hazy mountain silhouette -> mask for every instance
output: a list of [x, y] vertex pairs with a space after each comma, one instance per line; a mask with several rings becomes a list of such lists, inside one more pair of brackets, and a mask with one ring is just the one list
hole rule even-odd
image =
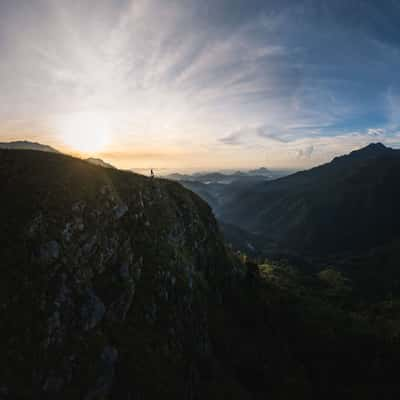
[[266, 243], [270, 241], [275, 243], [280, 247], [308, 253], [328, 253], [364, 249], [383, 244], [400, 234], [400, 214], [397, 210], [400, 203], [400, 151], [388, 148], [377, 142], [347, 155], [335, 158], [332, 162], [270, 182], [258, 184], [236, 194], [233, 199], [220, 210], [220, 218], [224, 221], [256, 234], [262, 235]]
[[86, 160], [86, 161], [94, 165], [99, 166], [106, 168], [110, 168], [114, 169], [116, 168], [112, 165], [106, 162], [99, 158], [95, 158], [91, 157], [87, 159]]
[[26, 150], [44, 151], [45, 152], [59, 153], [59, 151], [50, 146], [28, 141], [14, 141], [12, 142], [1, 142], [0, 145], [0, 149]]

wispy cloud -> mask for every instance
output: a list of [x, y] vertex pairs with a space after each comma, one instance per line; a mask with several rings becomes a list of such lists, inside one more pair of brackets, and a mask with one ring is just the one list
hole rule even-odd
[[297, 150], [297, 158], [301, 159], [306, 158], [310, 158], [314, 150], [314, 146], [313, 145], [309, 145], [304, 148], [301, 148]]
[[[398, 8], [367, 1], [362, 7], [356, 1], [350, 9], [347, 1], [323, 2], [324, 6], [316, 6], [313, 2], [222, 0], [198, 2], [194, 0], [165, 2], [161, 0], [87, 0], [63, 2], [52, 0], [0, 1], [0, 53], [2, 57], [0, 68], [0, 136], [33, 135], [42, 130], [44, 139], [63, 145], [62, 126], [79, 113], [96, 113], [109, 121], [113, 134], [110, 152], [117, 154], [153, 147], [169, 149], [171, 157], [189, 162], [177, 153], [188, 153], [196, 162], [223, 165], [235, 158], [241, 164], [283, 163], [301, 165], [310, 165], [375, 139], [397, 145], [400, 78], [398, 74], [400, 55], [397, 49], [400, 39], [396, 26], [400, 14]], [[125, 166], [130, 157], [121, 156]], [[160, 163], [166, 161], [160, 152]]]

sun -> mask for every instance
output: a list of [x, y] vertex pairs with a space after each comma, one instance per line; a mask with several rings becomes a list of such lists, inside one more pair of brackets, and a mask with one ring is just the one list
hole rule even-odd
[[60, 136], [65, 145], [76, 151], [83, 153], [96, 153], [102, 151], [109, 144], [111, 133], [111, 127], [110, 120], [104, 114], [97, 112], [82, 112], [72, 114], [64, 118], [60, 124], [59, 131]]

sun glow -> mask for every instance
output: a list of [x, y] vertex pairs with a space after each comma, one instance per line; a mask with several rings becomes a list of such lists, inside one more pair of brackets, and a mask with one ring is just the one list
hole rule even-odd
[[84, 112], [73, 114], [65, 118], [60, 124], [59, 131], [61, 139], [65, 144], [67, 146], [76, 151], [84, 153], [96, 153], [105, 149], [105, 147], [109, 144], [111, 137], [111, 124], [109, 119], [100, 113], [94, 112]]

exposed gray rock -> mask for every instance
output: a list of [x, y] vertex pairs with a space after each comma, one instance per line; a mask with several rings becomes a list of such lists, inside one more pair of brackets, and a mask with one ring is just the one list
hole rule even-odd
[[64, 229], [62, 232], [63, 239], [67, 242], [68, 242], [71, 240], [73, 232], [73, 225], [71, 222], [67, 222]]
[[85, 202], [84, 201], [80, 201], [72, 205], [72, 211], [77, 214], [82, 214], [86, 206]]
[[117, 220], [123, 217], [128, 211], [129, 210], [127, 205], [126, 204], [122, 204], [117, 206], [114, 208], [114, 214]]
[[32, 237], [40, 231], [43, 225], [43, 216], [40, 212], [32, 221], [29, 227], [28, 228], [28, 236]]
[[94, 328], [103, 318], [105, 314], [106, 310], [104, 305], [94, 292], [93, 289], [88, 289], [86, 293], [84, 305], [83, 303], [81, 310], [81, 314], [83, 325], [84, 330], [89, 330]]
[[64, 384], [64, 379], [60, 377], [54, 376], [52, 375], [47, 378], [43, 386], [43, 391], [49, 393], [55, 393], [59, 392], [62, 388]]
[[55, 261], [59, 258], [60, 252], [60, 247], [57, 241], [53, 240], [42, 245], [40, 249], [40, 257], [43, 262], [47, 264]]
[[133, 284], [130, 288], [126, 289], [120, 297], [114, 302], [110, 305], [107, 314], [107, 319], [114, 321], [124, 321], [130, 308], [132, 304], [135, 291]]
[[85, 398], [85, 400], [90, 400], [107, 398], [106, 397], [109, 393], [113, 383], [115, 372], [115, 364], [118, 359], [118, 352], [116, 348], [112, 346], [105, 346], [103, 350], [101, 355], [100, 360], [98, 371], [98, 377], [95, 385], [88, 393]]
[[96, 251], [97, 236], [95, 235], [91, 238], [84, 244], [83, 249], [83, 253], [88, 256], [92, 254], [95, 249]]
[[128, 280], [132, 277], [130, 276], [129, 263], [127, 262], [123, 262], [120, 267], [119, 272], [121, 279], [126, 280]]

